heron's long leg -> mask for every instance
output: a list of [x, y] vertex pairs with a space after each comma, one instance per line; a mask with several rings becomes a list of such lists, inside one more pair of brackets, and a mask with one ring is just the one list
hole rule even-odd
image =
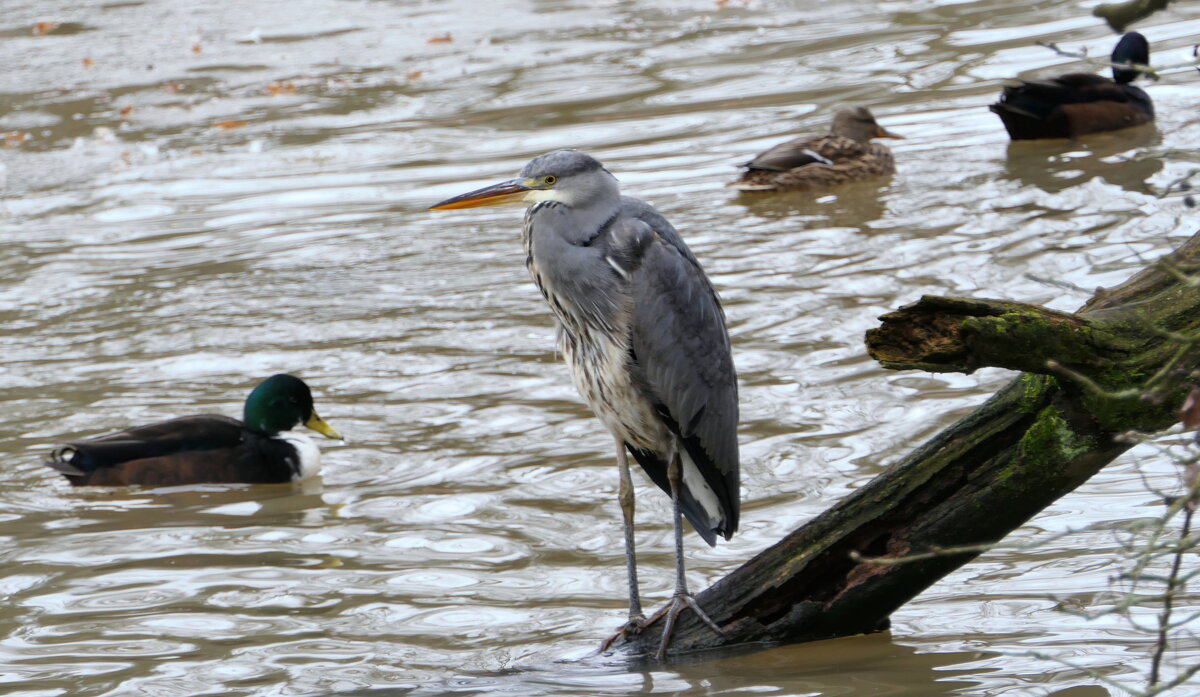
[[619, 484], [619, 501], [623, 516], [625, 548], [629, 597], [629, 617], [631, 622], [645, 620], [640, 600], [637, 570], [634, 527], [635, 497], [625, 445], [621, 438], [616, 438], [617, 456], [620, 473]]
[[[690, 607], [702, 621], [718, 634], [725, 634], [717, 624], [703, 611], [687, 589], [683, 551], [682, 514], [680, 491], [682, 487], [682, 466], [680, 456], [676, 452], [668, 467], [668, 477], [673, 505], [673, 515], [676, 563], [676, 581], [674, 595], [665, 613], [666, 617], [660, 647], [655, 657], [660, 661], [665, 661], [671, 637], [677, 618], [685, 607]], [[651, 621], [656, 620], [662, 613], [657, 613]]]
[[618, 437], [616, 442], [619, 471], [619, 501], [623, 516], [625, 548], [629, 594], [629, 620], [622, 628], [602, 643], [600, 651], [604, 653], [617, 638], [626, 638], [630, 635], [639, 633], [646, 625], [646, 619], [641, 605], [637, 572], [634, 530], [635, 497], [624, 440]]
[[677, 453], [672, 459], [668, 469], [668, 478], [672, 502], [676, 569], [675, 596], [688, 595], [684, 560], [683, 555], [684, 550], [683, 545], [682, 514], [680, 490], [682, 485], [681, 459]]

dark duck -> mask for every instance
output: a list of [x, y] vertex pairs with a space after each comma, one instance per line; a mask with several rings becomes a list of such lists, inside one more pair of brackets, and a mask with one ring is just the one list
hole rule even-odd
[[334, 440], [343, 437], [316, 414], [309, 386], [302, 380], [289, 374], [277, 374], [260, 383], [246, 399], [242, 421], [222, 415], [208, 414], [181, 417], [76, 442], [71, 442], [54, 450], [46, 464], [66, 476], [72, 485], [145, 485], [162, 486], [204, 483], [282, 483], [314, 474], [319, 466], [320, 451], [310, 437], [292, 430], [302, 425]]
[[1141, 89], [1131, 84], [1142, 72], [1134, 66], [1147, 66], [1149, 59], [1149, 43], [1139, 32], [1129, 32], [1120, 39], [1111, 56], [1113, 79], [1090, 73], [1072, 73], [1045, 80], [1020, 81], [1005, 87], [999, 101], [988, 108], [1001, 118], [1012, 140], [1072, 138], [1091, 133], [1118, 130], [1154, 121], [1154, 110], [1150, 97]]
[[881, 127], [866, 107], [839, 110], [834, 117], [830, 133], [825, 135], [802, 137], [779, 144], [761, 153], [743, 165], [747, 170], [729, 186], [744, 191], [775, 191], [804, 190], [838, 185], [893, 174], [895, 170], [894, 157], [885, 145], [869, 142], [874, 138], [903, 138]]

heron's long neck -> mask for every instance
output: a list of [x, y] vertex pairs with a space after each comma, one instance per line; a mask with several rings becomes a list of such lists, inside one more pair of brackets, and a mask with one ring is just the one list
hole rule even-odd
[[619, 199], [615, 205], [600, 209], [572, 208], [557, 202], [543, 202], [532, 207], [526, 214], [523, 236], [527, 267], [565, 332], [578, 336], [589, 327], [610, 331], [620, 320], [623, 290], [621, 279], [606, 261], [608, 242], [606, 233], [620, 211]]

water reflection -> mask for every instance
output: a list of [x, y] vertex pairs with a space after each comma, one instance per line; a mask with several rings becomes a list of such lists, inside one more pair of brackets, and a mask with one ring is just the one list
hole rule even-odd
[[1153, 152], [1162, 145], [1162, 135], [1154, 124], [1116, 132], [1090, 135], [1077, 142], [1062, 140], [1032, 141], [1013, 141], [1006, 146], [1005, 177], [1050, 193], [1056, 193], [1085, 184], [1097, 178], [1133, 193], [1154, 194], [1149, 181], [1163, 169], [1163, 159]]
[[887, 207], [885, 194], [889, 189], [893, 177], [884, 177], [876, 180], [852, 183], [840, 186], [796, 192], [736, 192], [734, 201], [745, 208], [747, 213], [769, 220], [799, 224], [805, 221], [818, 221], [827, 227], [844, 227], [864, 231], [870, 230], [874, 222], [884, 217]]
[[484, 675], [461, 674], [449, 685], [381, 692], [385, 695], [425, 695], [440, 694], [473, 695], [538, 694], [556, 689], [573, 689], [586, 694], [689, 694], [693, 692], [718, 695], [752, 692], [815, 695], [890, 695], [920, 697], [961, 694], [964, 687], [971, 685], [971, 671], [956, 667], [980, 659], [980, 652], [921, 653], [893, 642], [886, 633], [813, 643], [802, 647], [779, 647], [749, 652], [725, 652], [675, 664], [669, 669], [648, 669], [613, 672], [613, 665], [596, 658], [491, 672]]

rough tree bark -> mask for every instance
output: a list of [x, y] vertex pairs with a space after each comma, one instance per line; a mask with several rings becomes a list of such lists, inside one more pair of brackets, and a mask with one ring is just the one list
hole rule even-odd
[[[1200, 274], [1200, 234], [1115, 289], [1101, 290], [1074, 315], [1007, 301], [929, 297], [881, 317], [883, 325], [866, 333], [867, 350], [886, 368], [968, 373], [985, 365], [1026, 371], [977, 409], [933, 438], [848, 497], [697, 595], [697, 600], [726, 633], [722, 638], [703, 626], [687, 611], [681, 616], [672, 641], [673, 654], [756, 643], [795, 643], [886, 629], [890, 614], [941, 578], [979, 555], [978, 551], [943, 554], [898, 564], [880, 564], [859, 558], [911, 555], [932, 550], [996, 542], [1083, 482], [1132, 446], [1121, 434], [1132, 430], [1153, 432], [1173, 425], [1188, 388], [1200, 378], [1200, 349], [1186, 337], [1200, 337]], [[661, 638], [661, 623], [656, 623], [620, 648], [627, 657], [652, 655]]]

